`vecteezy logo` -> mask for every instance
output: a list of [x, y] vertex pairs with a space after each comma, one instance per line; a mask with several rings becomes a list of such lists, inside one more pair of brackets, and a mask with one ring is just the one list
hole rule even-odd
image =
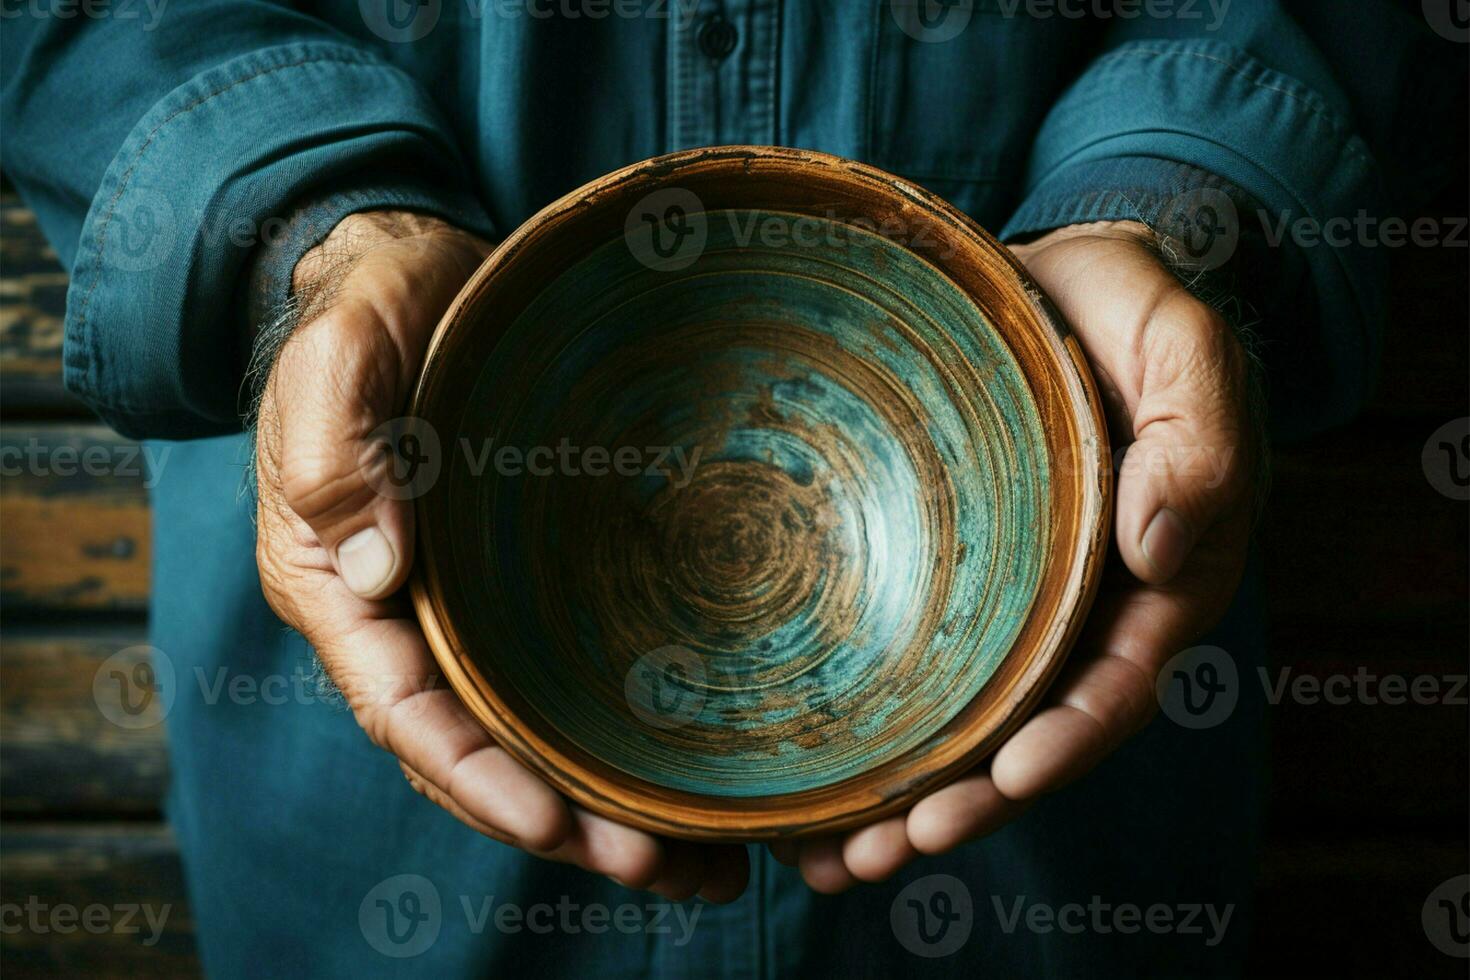
[[1430, 484], [1444, 496], [1461, 501], [1470, 500], [1470, 416], [1453, 420], [1443, 425], [1433, 433], [1424, 445], [1421, 458], [1423, 470]]
[[430, 490], [439, 477], [442, 465], [441, 445], [435, 429], [426, 421], [418, 417], [406, 416], [387, 421], [372, 431], [366, 441], [368, 447], [362, 466], [365, 480], [379, 495], [396, 500], [415, 499]]
[[1192, 271], [1211, 271], [1224, 265], [1234, 254], [1239, 243], [1240, 227], [1239, 215], [1233, 201], [1221, 190], [1214, 188], [1199, 188], [1179, 195], [1168, 201], [1158, 214], [1156, 229], [1173, 261]]
[[1194, 729], [1210, 728], [1223, 722], [1233, 713], [1239, 694], [1238, 672], [1233, 658], [1222, 648], [1211, 646], [1199, 646], [1182, 651], [1167, 662], [1156, 681], [1156, 694], [1163, 712], [1172, 720], [1183, 727]]
[[161, 651], [146, 645], [124, 648], [105, 659], [94, 674], [92, 689], [94, 701], [102, 715], [118, 727], [126, 729], [142, 729], [152, 727], [164, 719], [172, 706], [176, 693], [174, 669], [169, 658]]
[[1422, 7], [1426, 19], [1433, 30], [1443, 38], [1457, 43], [1470, 43], [1470, 0], [1423, 0]]
[[158, 268], [170, 256], [177, 234], [177, 222], [173, 206], [163, 194], [145, 187], [128, 187], [115, 203], [114, 207], [103, 219], [101, 255], [107, 265], [125, 272], [143, 272]]
[[968, 25], [973, 14], [975, 0], [890, 0], [890, 9], [897, 24], [904, 33], [915, 40], [925, 43], [940, 43], [957, 37]]
[[935, 874], [916, 879], [900, 891], [890, 907], [890, 924], [896, 938], [904, 948], [918, 956], [933, 958], [951, 955], [967, 942], [973, 926], [973, 904], [970, 893], [963, 881], [951, 875]]
[[1432, 891], [1424, 903], [1421, 914], [1421, 921], [1426, 935], [1434, 946], [1447, 955], [1459, 958], [1470, 958], [1470, 874], [1462, 874], [1447, 880]]
[[359, 0], [359, 10], [365, 24], [375, 35], [391, 43], [408, 43], [423, 39], [437, 24], [441, 11], [441, 0]]
[[633, 206], [625, 221], [625, 240], [632, 255], [642, 264], [658, 271], [677, 271], [692, 265], [703, 252], [708, 239], [708, 219], [701, 201], [694, 193], [682, 188], [666, 188], [648, 194]]
[[707, 700], [707, 676], [702, 658], [688, 648], [672, 645], [658, 648], [638, 658], [625, 676], [624, 691], [628, 705], [638, 719], [649, 726], [660, 729], [670, 729], [684, 726], [695, 719]]
[[374, 886], [364, 897], [359, 908], [359, 925], [364, 938], [375, 950], [389, 957], [406, 958], [417, 956], [429, 949], [437, 939], [442, 923], [441, 900], [437, 889], [429, 878], [414, 874], [400, 874], [386, 879]]

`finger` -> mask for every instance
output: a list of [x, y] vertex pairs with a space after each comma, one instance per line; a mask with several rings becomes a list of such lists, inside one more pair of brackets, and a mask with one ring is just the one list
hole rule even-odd
[[1088, 664], [1080, 677], [1066, 690], [1061, 703], [1043, 710], [1027, 722], [998, 752], [992, 764], [992, 778], [998, 790], [1010, 800], [1023, 801], [1060, 788], [1091, 769], [1131, 733], [1145, 710], [1142, 698], [1151, 695], [1151, 684], [1146, 692], [1137, 669], [1116, 656], [1107, 656]]
[[714, 904], [726, 904], [740, 897], [747, 886], [750, 874], [749, 856], [745, 847], [738, 845], [718, 845], [710, 848], [706, 858], [706, 879], [699, 892], [701, 899]]
[[380, 436], [379, 425], [397, 416], [407, 396], [407, 383], [397, 344], [371, 304], [351, 296], [300, 330], [282, 349], [267, 385], [273, 413], [273, 467], [285, 504], [311, 528], [349, 589], [361, 596], [374, 599], [391, 593], [403, 584], [412, 561], [412, 510], [408, 501], [379, 492], [391, 485], [395, 459]]
[[797, 867], [800, 850], [799, 842], [788, 839], [780, 839], [768, 842], [767, 847], [774, 858], [780, 863], [789, 867]]
[[962, 843], [988, 835], [1016, 818], [1026, 809], [1026, 804], [1013, 801], [999, 792], [988, 771], [969, 775], [929, 795], [917, 803], [907, 817], [906, 830], [909, 841], [917, 852], [927, 855], [943, 854]]
[[347, 585], [358, 595], [376, 599], [402, 586], [412, 562], [412, 510], [396, 470], [401, 466], [382, 424], [400, 416], [407, 403], [425, 348], [437, 321], [473, 268], [474, 251], [417, 238], [383, 243], [360, 258], [328, 307], [294, 333], [279, 353], [268, 382], [271, 467], [287, 505], [311, 527]]
[[478, 819], [467, 811], [445, 791], [433, 784], [408, 765], [400, 761], [400, 767], [411, 787], [431, 802], [448, 812], [457, 819], [479, 833], [500, 843], [520, 849], [525, 849], [521, 841], [509, 834]]
[[878, 882], [886, 879], [914, 858], [918, 853], [910, 843], [906, 829], [906, 816], [900, 815], [876, 822], [847, 835], [841, 844], [843, 861], [852, 877], [864, 882]]
[[1157, 710], [1155, 679], [1167, 659], [1198, 636], [1215, 618], [1234, 588], [1233, 571], [1210, 563], [1203, 569], [1192, 569], [1169, 587], [1137, 587], [1102, 597], [1078, 646], [1078, 656], [1069, 664], [1048, 699], [1048, 706], [1031, 718], [998, 752], [991, 764], [991, 776], [997, 789], [1009, 800], [1027, 800], [1065, 785], [1092, 768], [1100, 759], [1148, 722]]
[[664, 872], [666, 859], [666, 843], [654, 836], [589, 812], [578, 807], [571, 807], [574, 819], [572, 833], [559, 848], [541, 855], [575, 864], [590, 871], [607, 876], [632, 889], [647, 890], [655, 884]]
[[467, 825], [488, 837], [546, 859], [577, 865], [591, 872], [606, 876], [627, 887], [638, 889], [652, 889], [666, 862], [661, 843], [651, 836], [604, 819], [578, 808], [572, 807], [572, 829], [561, 844], [551, 850], [539, 850], [491, 825], [486, 824], [470, 813], [452, 796], [405, 764], [401, 767], [414, 789]]
[[1221, 317], [1180, 290], [1158, 306], [1143, 333], [1144, 382], [1132, 418], [1133, 438], [1120, 465], [1117, 496], [1117, 544], [1129, 571], [1146, 583], [1161, 584], [1172, 580], [1208, 529], [1241, 504], [1249, 463], [1247, 455], [1246, 355]]
[[[558, 794], [496, 744], [443, 683], [416, 623], [409, 619], [366, 619], [346, 625], [328, 620], [309, 627], [308, 636], [369, 737], [455, 801], [471, 817], [516, 839], [529, 850], [550, 851], [561, 845], [573, 828], [568, 807]], [[337, 616], [353, 615], [352, 606], [337, 606]], [[345, 594], [341, 598], [349, 604], [354, 598]]]
[[843, 859], [841, 838], [825, 837], [802, 842], [798, 862], [799, 870], [809, 887], [822, 894], [836, 894], [853, 886], [858, 881], [847, 868]]
[[648, 886], [648, 890], [672, 901], [684, 901], [696, 895], [704, 883], [706, 871], [706, 849], [692, 842], [669, 840], [663, 842], [664, 854], [659, 876]]

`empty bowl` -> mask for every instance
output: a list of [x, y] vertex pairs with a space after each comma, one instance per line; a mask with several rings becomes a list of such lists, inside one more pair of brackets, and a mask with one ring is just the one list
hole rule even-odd
[[1108, 448], [1094, 387], [1075, 341], [1010, 253], [942, 200], [881, 170], [821, 154], [777, 148], [721, 147], [656, 158], [610, 174], [552, 204], [507, 238], [466, 285], [434, 335], [411, 413], [439, 445], [435, 476], [416, 498], [418, 549], [412, 597], [433, 651], [453, 689], [500, 744], [572, 799], [599, 813], [651, 831], [689, 839], [756, 840], [845, 829], [897, 811], [984, 758], [1036, 703], [1079, 630], [1097, 582], [1109, 522]]

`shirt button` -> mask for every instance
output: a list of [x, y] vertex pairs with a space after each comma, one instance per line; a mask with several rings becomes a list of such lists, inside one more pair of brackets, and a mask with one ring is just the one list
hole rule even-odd
[[697, 38], [698, 45], [703, 54], [712, 60], [721, 60], [730, 54], [736, 46], [738, 39], [738, 34], [733, 24], [720, 15], [716, 14], [706, 18], [698, 29]]

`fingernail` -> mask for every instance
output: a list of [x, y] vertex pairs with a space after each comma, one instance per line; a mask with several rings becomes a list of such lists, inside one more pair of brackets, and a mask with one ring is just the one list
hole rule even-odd
[[1187, 523], [1179, 514], [1168, 507], [1159, 510], [1144, 533], [1141, 544], [1144, 557], [1159, 575], [1166, 579], [1172, 578], [1179, 570], [1187, 556], [1192, 545], [1190, 529]]
[[375, 527], [369, 527], [351, 536], [342, 542], [337, 549], [338, 565], [341, 576], [350, 589], [359, 595], [371, 595], [381, 588], [392, 573], [395, 562], [394, 551], [385, 536]]

